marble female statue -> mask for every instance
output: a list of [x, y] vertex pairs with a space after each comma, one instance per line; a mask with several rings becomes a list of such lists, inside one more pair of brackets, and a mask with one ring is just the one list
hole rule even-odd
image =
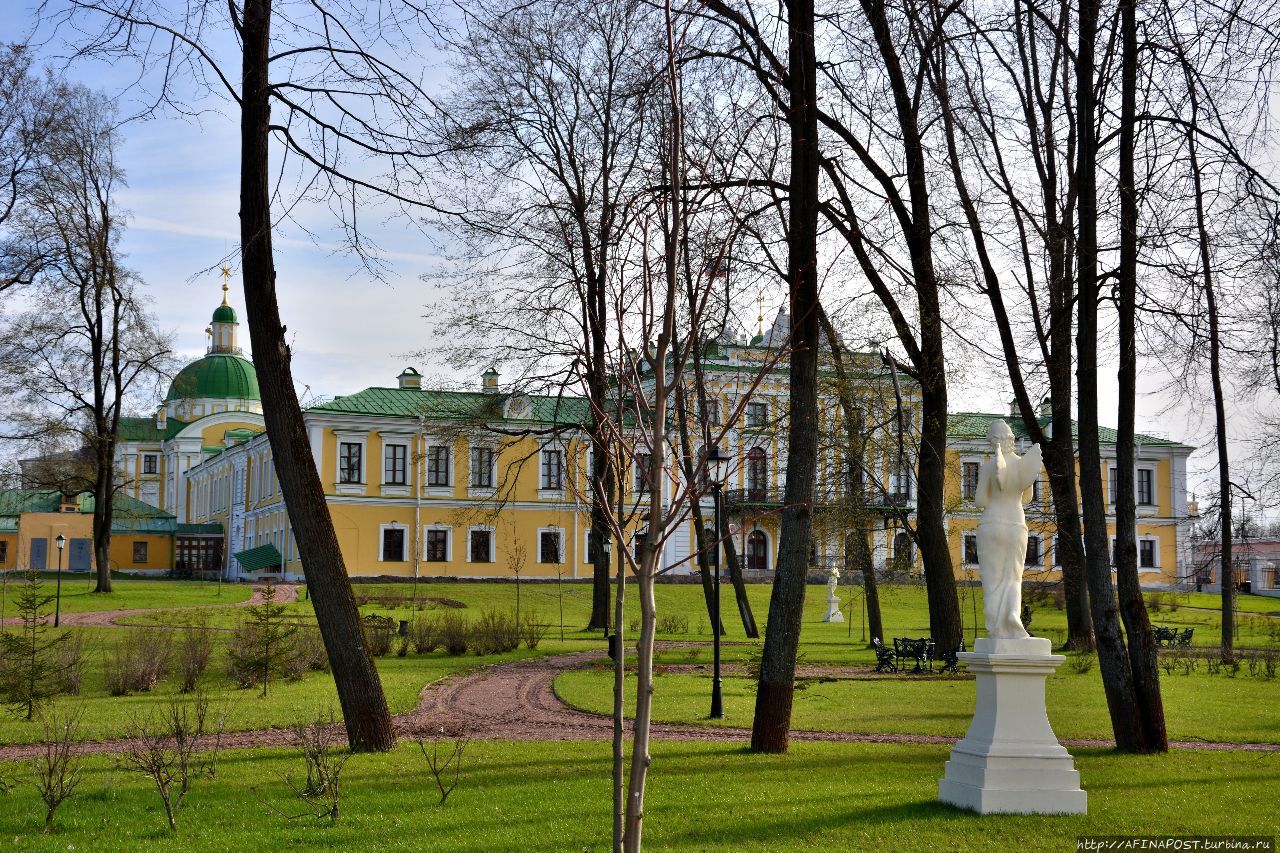
[[1016, 454], [1012, 430], [1003, 420], [996, 420], [989, 426], [987, 437], [994, 451], [994, 457], [980, 466], [975, 502], [983, 511], [977, 533], [979, 570], [984, 598], [984, 619], [988, 636], [994, 639], [1021, 639], [1029, 636], [1021, 621], [1021, 585], [1028, 541], [1028, 533], [1023, 506], [1030, 497], [1029, 491], [1038, 478], [1042, 464], [1041, 447], [1035, 444], [1021, 457]]

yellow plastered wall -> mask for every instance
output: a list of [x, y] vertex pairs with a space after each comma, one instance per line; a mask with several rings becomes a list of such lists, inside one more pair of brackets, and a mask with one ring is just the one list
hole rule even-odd
[[0, 551], [4, 552], [0, 557], [0, 571], [13, 569], [17, 563], [18, 551], [18, 536], [16, 532], [13, 533], [0, 533]]
[[[112, 570], [129, 571], [166, 571], [173, 567], [173, 538], [165, 534], [138, 534], [122, 532], [113, 534], [109, 551]], [[146, 544], [146, 560], [135, 561], [134, 543]]]

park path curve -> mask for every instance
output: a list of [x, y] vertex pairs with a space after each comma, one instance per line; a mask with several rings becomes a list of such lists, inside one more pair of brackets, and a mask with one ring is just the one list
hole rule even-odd
[[[120, 626], [117, 620], [140, 615], [148, 615], [169, 612], [198, 610], [206, 608], [243, 607], [261, 604], [267, 584], [254, 584], [252, 588], [253, 592], [250, 598], [243, 601], [227, 603], [199, 604], [171, 607], [87, 611], [61, 614], [60, 623], [62, 627], [170, 627], [168, 626]], [[297, 600], [299, 595], [299, 586], [292, 584], [276, 584], [275, 602], [279, 604], [291, 603]], [[20, 618], [12, 617], [0, 621], [4, 625], [20, 624]]]
[[[564, 654], [492, 665], [471, 672], [446, 677], [424, 686], [415, 710], [394, 716], [393, 722], [400, 737], [412, 737], [437, 731], [462, 732], [474, 739], [530, 741], [603, 741], [613, 738], [613, 718], [576, 709], [564, 703], [554, 691], [554, 680], [562, 673], [600, 661], [599, 651]], [[888, 733], [863, 733], [796, 730], [790, 734], [794, 741], [819, 742], [950, 745], [960, 739], [953, 736]], [[650, 733], [658, 741], [748, 742], [751, 730], [743, 727], [653, 723]], [[294, 734], [288, 727], [225, 733], [220, 740], [221, 749], [293, 746]], [[1266, 753], [1280, 752], [1280, 744], [1195, 741], [1176, 741], [1169, 744], [1176, 749], [1211, 751], [1233, 750]], [[131, 744], [128, 739], [78, 742], [77, 753], [121, 753]], [[23, 760], [42, 754], [45, 746], [38, 744], [0, 746], [0, 760]], [[1067, 747], [1109, 748], [1115, 744], [1107, 739], [1062, 739]], [[814, 668], [815, 673], [826, 673], [830, 668]], [[333, 730], [341, 736], [340, 723]]]

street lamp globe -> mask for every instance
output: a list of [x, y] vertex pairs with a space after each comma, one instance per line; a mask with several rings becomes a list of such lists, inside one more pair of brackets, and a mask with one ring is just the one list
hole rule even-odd
[[60, 551], [64, 549], [67, 541], [65, 536], [61, 533], [56, 537], [55, 542], [56, 546]]

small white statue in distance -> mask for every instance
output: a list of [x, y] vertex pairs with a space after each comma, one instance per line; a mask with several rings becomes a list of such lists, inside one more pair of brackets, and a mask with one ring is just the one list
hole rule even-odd
[[839, 568], [833, 565], [830, 572], [827, 585], [828, 591], [828, 610], [822, 621], [827, 622], [843, 622], [844, 618], [839, 606], [839, 599], [837, 593], [840, 574]]
[[982, 464], [979, 473], [975, 502], [983, 511], [977, 533], [979, 569], [984, 598], [984, 620], [988, 636], [994, 639], [1021, 639], [1029, 637], [1021, 621], [1021, 585], [1028, 541], [1028, 532], [1023, 505], [1030, 497], [1028, 491], [1037, 480], [1042, 466], [1041, 447], [1035, 444], [1021, 457], [1016, 454], [1012, 429], [1002, 420], [995, 420], [989, 427], [987, 437], [994, 450], [994, 458]]

